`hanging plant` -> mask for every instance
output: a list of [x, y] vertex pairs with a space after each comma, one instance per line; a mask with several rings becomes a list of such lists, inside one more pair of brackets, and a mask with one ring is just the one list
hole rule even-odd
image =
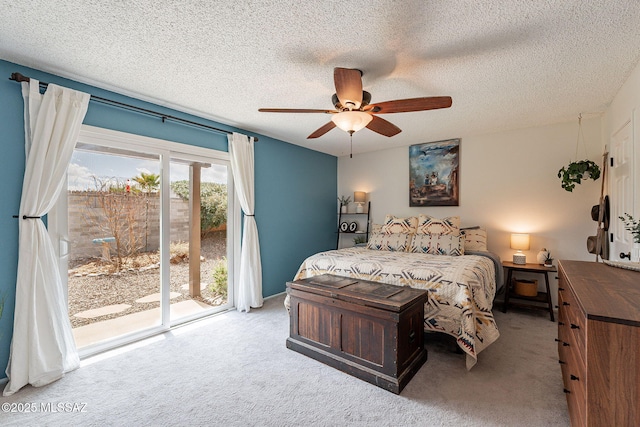
[[582, 160], [580, 161], [572, 162], [567, 166], [560, 169], [558, 173], [558, 177], [561, 178], [561, 182], [562, 188], [569, 192], [572, 192], [576, 184], [581, 184], [582, 180], [592, 178], [595, 182], [600, 176], [600, 167], [592, 161], [588, 160]]
[[[582, 180], [592, 178], [595, 182], [600, 176], [600, 167], [592, 161], [589, 160], [573, 161], [567, 166], [560, 169], [557, 175], [561, 180], [562, 188], [569, 192], [572, 192], [576, 184], [581, 184]], [[582, 116], [580, 112], [578, 116], [578, 133], [576, 143], [576, 156], [577, 158], [580, 141], [581, 136], [582, 138], [582, 144], [586, 155], [586, 150], [587, 152], [581, 125]]]

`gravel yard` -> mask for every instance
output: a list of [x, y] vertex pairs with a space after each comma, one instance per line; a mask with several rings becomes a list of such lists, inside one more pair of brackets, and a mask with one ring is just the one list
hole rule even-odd
[[[160, 292], [160, 281], [159, 256], [157, 252], [140, 254], [127, 260], [125, 267], [118, 273], [109, 273], [113, 268], [112, 264], [93, 259], [76, 262], [69, 271], [68, 285], [69, 315], [73, 328], [137, 312], [160, 307], [160, 302], [139, 303], [135, 300]], [[201, 256], [205, 259], [201, 261], [201, 281], [209, 285], [213, 281], [211, 272], [226, 254], [226, 231], [218, 231], [210, 234], [202, 240]], [[189, 265], [188, 258], [184, 256], [175, 256], [172, 252], [172, 262], [170, 266], [170, 291], [181, 295], [171, 299], [172, 303], [192, 299], [188, 292], [189, 274]], [[132, 307], [118, 313], [92, 318], [81, 318], [74, 316], [74, 314], [115, 304], [126, 304]], [[201, 292], [202, 296], [195, 299], [214, 306], [226, 303], [226, 297], [215, 294], [207, 285]]]

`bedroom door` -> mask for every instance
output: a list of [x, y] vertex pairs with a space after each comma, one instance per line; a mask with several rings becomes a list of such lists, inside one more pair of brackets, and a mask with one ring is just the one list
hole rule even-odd
[[630, 234], [624, 229], [624, 225], [619, 217], [625, 214], [635, 215], [633, 203], [634, 197], [634, 157], [633, 134], [633, 120], [631, 119], [612, 135], [610, 143], [610, 182], [611, 216], [609, 234], [611, 247], [610, 254], [610, 260], [623, 260], [620, 255], [625, 255], [624, 260], [629, 261], [625, 254], [631, 253], [633, 241]]

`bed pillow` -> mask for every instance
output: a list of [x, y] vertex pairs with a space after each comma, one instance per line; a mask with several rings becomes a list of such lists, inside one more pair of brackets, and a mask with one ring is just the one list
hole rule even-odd
[[418, 219], [415, 217], [400, 218], [393, 215], [386, 215], [385, 222], [382, 227], [382, 232], [386, 234], [394, 234], [398, 233], [407, 234], [412, 234], [416, 232], [417, 222], [418, 224]]
[[434, 255], [440, 255], [459, 256], [464, 255], [465, 246], [464, 245], [464, 236], [460, 235], [446, 234], [416, 234], [412, 240], [409, 251], [415, 253], [424, 253]]
[[487, 235], [486, 230], [479, 228], [474, 228], [472, 229], [467, 229], [460, 231], [464, 236], [464, 249], [468, 251], [488, 251], [487, 246]]
[[417, 234], [430, 235], [460, 235], [460, 217], [458, 216], [447, 217], [442, 219], [435, 218], [428, 215], [421, 214], [418, 219]]
[[374, 223], [372, 224], [371, 225], [371, 234], [375, 234], [382, 233], [382, 224], [378, 224]]
[[393, 251], [406, 252], [412, 240], [412, 234], [404, 233], [394, 233], [390, 234], [380, 233], [372, 234], [367, 244], [367, 249], [386, 251]]

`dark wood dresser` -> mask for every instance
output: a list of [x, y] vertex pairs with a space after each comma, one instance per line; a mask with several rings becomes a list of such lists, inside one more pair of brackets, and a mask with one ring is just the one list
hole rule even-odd
[[559, 312], [558, 335], [558, 350], [567, 402], [572, 426], [640, 426], [640, 272], [608, 266], [602, 263], [575, 261], [559, 261], [559, 285], [558, 302]]
[[290, 296], [290, 335], [286, 343], [287, 347], [347, 373], [398, 394], [426, 361], [427, 355], [424, 345], [424, 307], [427, 297], [427, 291], [412, 288], [329, 275], [322, 275], [287, 283], [287, 291]]

